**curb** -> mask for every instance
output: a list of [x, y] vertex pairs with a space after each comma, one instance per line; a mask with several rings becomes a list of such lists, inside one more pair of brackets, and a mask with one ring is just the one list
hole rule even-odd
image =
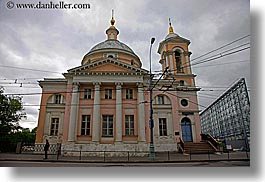
[[212, 160], [186, 160], [168, 161], [164, 160], [158, 161], [153, 161], [149, 160], [145, 161], [96, 161], [88, 160], [90, 161], [84, 160], [56, 160], [50, 159], [44, 160], [36, 159], [13, 159], [7, 158], [5, 159], [0, 159], [0, 161], [13, 161], [36, 162], [55, 162], [72, 163], [180, 163], [205, 162], [212, 162], [229, 161], [250, 161], [250, 159], [234, 159]]

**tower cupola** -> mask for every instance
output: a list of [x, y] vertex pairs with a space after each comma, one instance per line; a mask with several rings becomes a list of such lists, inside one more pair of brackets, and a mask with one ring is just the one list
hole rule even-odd
[[164, 76], [167, 78], [173, 76], [178, 77], [181, 75], [188, 75], [192, 74], [190, 66], [190, 56], [191, 52], [189, 52], [189, 48], [188, 47], [190, 43], [190, 41], [180, 36], [174, 32], [171, 22], [170, 17], [169, 19], [169, 23], [168, 34], [163, 41], [161, 41], [159, 45], [158, 52], [161, 56], [160, 63], [162, 67], [163, 72], [167, 67], [168, 69], [170, 74]]
[[111, 25], [106, 31], [108, 41], [109, 40], [117, 40], [117, 35], [118, 37], [119, 32], [114, 25], [115, 23], [114, 14], [114, 10], [112, 10], [112, 17], [110, 21]]

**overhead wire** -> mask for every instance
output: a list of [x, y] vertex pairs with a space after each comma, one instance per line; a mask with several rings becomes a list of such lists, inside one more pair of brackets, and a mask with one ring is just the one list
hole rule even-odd
[[26, 68], [20, 67], [10, 66], [4, 65], [0, 65], [0, 67], [8, 68], [17, 69], [25, 70], [32, 71], [45, 72], [50, 73], [54, 73], [61, 74], [63, 73], [53, 71], [43, 70], [36, 69]]
[[[250, 42], [246, 43], [245, 43], [235, 47], [231, 48], [228, 50], [226, 50], [222, 52], [208, 57], [202, 59], [204, 60], [205, 59], [209, 59], [217, 56], [224, 53], [237, 49], [241, 47], [243, 47], [247, 45], [250, 45]], [[200, 60], [196, 61], [194, 63], [200, 62]]]
[[211, 67], [212, 66], [216, 66], [223, 65], [232, 64], [246, 62], [250, 63], [250, 60], [244, 60], [242, 61], [235, 61], [222, 63], [211, 65], [204, 65], [202, 66], [198, 65], [200, 66], [194, 65], [193, 68], [195, 67], [198, 68], [198, 67], [203, 68]]
[[250, 37], [250, 34], [246, 35], [230, 42], [220, 47], [210, 51], [199, 56], [191, 60], [191, 62], [196, 60], [200, 58], [210, 54], [219, 50], [223, 49], [223, 48], [233, 44], [248, 37]]
[[[231, 55], [242, 51], [246, 50], [250, 48], [250, 45], [249, 47], [241, 48], [243, 49], [235, 50], [235, 51], [224, 54], [222, 53], [218, 54], [218, 56], [213, 58], [205, 59], [199, 61], [201, 62], [195, 62], [195, 63], [184, 66], [181, 67], [184, 68], [193, 66], [208, 62], [213, 61], [217, 59], [223, 58], [223, 57]], [[177, 69], [171, 69], [173, 70], [169, 70], [169, 72], [177, 71]]]

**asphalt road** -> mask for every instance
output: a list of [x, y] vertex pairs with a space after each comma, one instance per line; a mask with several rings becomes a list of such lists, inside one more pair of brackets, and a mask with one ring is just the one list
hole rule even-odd
[[233, 167], [237, 166], [248, 167], [250, 166], [250, 161], [228, 161], [208, 162], [199, 162], [179, 163], [76, 163], [56, 162], [37, 162], [27, 161], [0, 161], [0, 167]]

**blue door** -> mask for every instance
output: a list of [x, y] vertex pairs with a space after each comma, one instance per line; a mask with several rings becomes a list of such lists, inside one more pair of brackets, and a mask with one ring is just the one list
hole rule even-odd
[[190, 142], [194, 141], [192, 139], [192, 135], [191, 122], [189, 118], [186, 117], [181, 120], [181, 124], [182, 138], [184, 142]]

